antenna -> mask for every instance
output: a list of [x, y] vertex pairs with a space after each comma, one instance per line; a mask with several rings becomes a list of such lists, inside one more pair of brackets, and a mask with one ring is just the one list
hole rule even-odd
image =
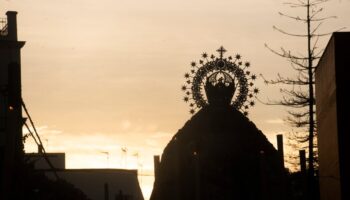
[[126, 147], [122, 147], [121, 149], [122, 155], [122, 163], [124, 168], [128, 167], [127, 166], [127, 153], [128, 149]]
[[107, 168], [109, 168], [109, 152], [107, 151], [101, 151], [101, 153], [106, 155], [107, 163]]

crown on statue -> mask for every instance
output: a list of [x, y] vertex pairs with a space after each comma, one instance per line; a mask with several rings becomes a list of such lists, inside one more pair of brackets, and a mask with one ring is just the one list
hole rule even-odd
[[232, 99], [236, 88], [235, 89], [234, 81], [230, 75], [224, 72], [216, 72], [207, 78], [206, 82], [204, 87], [208, 102], [211, 105], [223, 106], [230, 105]]

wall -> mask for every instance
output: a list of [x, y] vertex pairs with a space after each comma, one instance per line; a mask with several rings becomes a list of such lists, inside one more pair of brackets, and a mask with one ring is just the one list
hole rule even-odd
[[350, 32], [344, 32], [342, 33], [333, 33], [333, 34], [323, 55], [319, 62], [316, 72], [316, 108], [318, 132], [319, 166], [320, 184], [321, 200], [345, 200], [350, 199], [349, 192], [349, 174], [348, 169], [350, 169], [349, 160], [350, 143], [349, 136], [349, 116], [350, 112], [348, 104], [350, 100], [347, 94], [348, 88], [348, 75], [346, 71], [350, 66], [349, 58], [350, 55], [348, 49], [350, 45]]

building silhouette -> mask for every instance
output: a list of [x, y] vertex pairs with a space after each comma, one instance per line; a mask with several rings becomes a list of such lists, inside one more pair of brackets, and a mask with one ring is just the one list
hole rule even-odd
[[5, 200], [9, 198], [10, 193], [14, 192], [13, 190], [15, 182], [18, 179], [16, 171], [19, 166], [23, 155], [22, 132], [22, 127], [24, 120], [22, 116], [22, 109], [21, 105], [22, 101], [21, 92], [21, 57], [20, 52], [25, 43], [25, 42], [17, 40], [17, 22], [16, 18], [17, 12], [11, 11], [6, 12], [7, 18], [0, 18], [0, 25], [0, 191], [1, 199]]
[[[65, 153], [47, 153], [46, 155], [50, 160], [58, 176], [62, 179], [72, 184], [79, 189], [91, 200], [144, 200], [139, 184], [137, 176], [137, 170], [119, 169], [114, 169], [110, 168], [106, 169], [101, 168], [89, 169], [65, 169]], [[52, 173], [52, 169], [40, 153], [30, 153], [25, 155], [26, 159], [33, 164], [35, 170], [38, 170], [42, 172], [51, 179], [55, 178]]]
[[350, 145], [348, 144], [350, 140], [349, 129], [349, 115], [350, 111], [349, 107], [350, 99], [348, 95], [349, 89], [349, 78], [348, 69], [350, 66], [349, 54], [350, 38], [350, 32], [335, 32], [332, 36], [320, 60], [316, 70], [316, 98], [317, 96], [316, 106], [318, 137], [319, 169], [320, 196], [322, 200], [346, 200], [350, 199], [350, 160]]

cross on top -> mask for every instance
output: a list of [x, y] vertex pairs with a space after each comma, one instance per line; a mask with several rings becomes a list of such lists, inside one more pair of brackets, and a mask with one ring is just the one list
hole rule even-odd
[[222, 47], [224, 46], [222, 46], [216, 51], [220, 53], [220, 58], [222, 58], [224, 53], [227, 51]]

